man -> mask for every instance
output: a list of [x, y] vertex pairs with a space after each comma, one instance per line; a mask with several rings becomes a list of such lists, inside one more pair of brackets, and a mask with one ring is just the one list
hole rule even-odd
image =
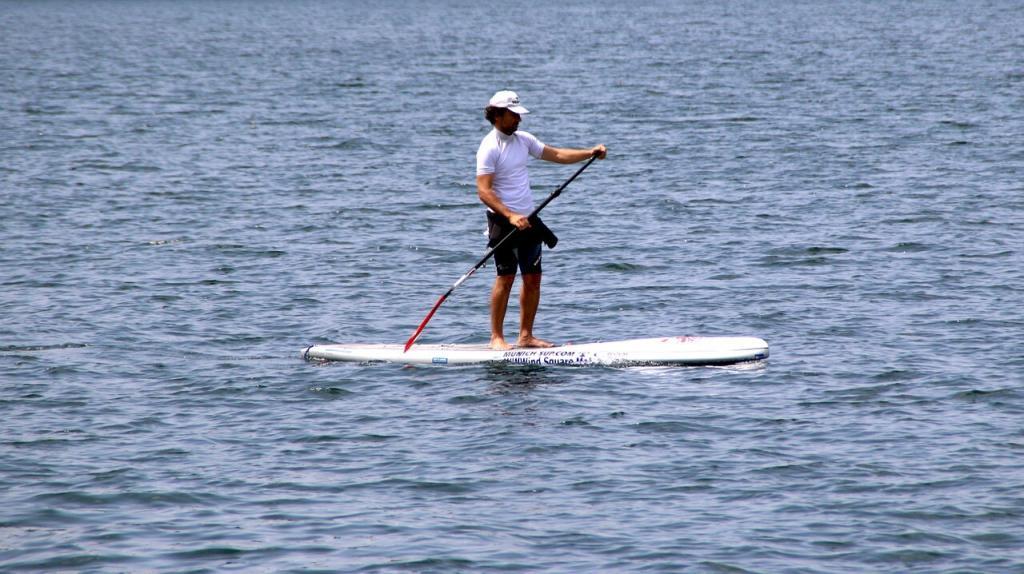
[[477, 152], [476, 180], [479, 198], [488, 208], [489, 245], [493, 246], [512, 229], [520, 230], [514, 237], [494, 253], [497, 275], [490, 298], [490, 348], [504, 351], [513, 347], [504, 338], [503, 327], [508, 301], [518, 267], [524, 277], [520, 295], [520, 329], [517, 345], [521, 347], [552, 347], [552, 343], [533, 336], [534, 321], [540, 298], [541, 272], [541, 242], [546, 239], [551, 247], [556, 240], [539, 219], [528, 221], [528, 215], [535, 209], [527, 168], [530, 157], [563, 164], [575, 163], [596, 156], [603, 160], [606, 155], [605, 145], [598, 145], [589, 149], [562, 149], [545, 145], [530, 133], [517, 130], [522, 116], [528, 112], [514, 91], [498, 91], [490, 100], [484, 115], [494, 127], [482, 140]]

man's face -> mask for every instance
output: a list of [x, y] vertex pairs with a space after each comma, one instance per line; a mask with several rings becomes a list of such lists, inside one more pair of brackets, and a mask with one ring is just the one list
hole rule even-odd
[[519, 114], [506, 109], [501, 114], [496, 117], [494, 126], [503, 133], [507, 135], [512, 135], [518, 128], [521, 118]]

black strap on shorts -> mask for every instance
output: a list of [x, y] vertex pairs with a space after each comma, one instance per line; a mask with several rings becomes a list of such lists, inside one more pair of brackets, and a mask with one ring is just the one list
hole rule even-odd
[[537, 215], [530, 219], [531, 228], [521, 232], [505, 217], [489, 210], [487, 212], [488, 224], [488, 247], [493, 247], [504, 237], [514, 230], [517, 232], [502, 247], [515, 247], [522, 243], [529, 243], [542, 242], [552, 249], [558, 244], [558, 238], [544, 223]]

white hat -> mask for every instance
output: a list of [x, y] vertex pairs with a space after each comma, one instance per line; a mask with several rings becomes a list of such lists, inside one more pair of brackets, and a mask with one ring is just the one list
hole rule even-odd
[[508, 90], [496, 92], [489, 101], [489, 106], [508, 109], [518, 114], [526, 114], [530, 112], [524, 107], [520, 105], [520, 99], [516, 93]]

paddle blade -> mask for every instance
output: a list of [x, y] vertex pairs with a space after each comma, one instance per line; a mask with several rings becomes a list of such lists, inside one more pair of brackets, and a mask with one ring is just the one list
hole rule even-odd
[[440, 297], [412, 335], [406, 343], [403, 352], [407, 352], [419, 337], [427, 324], [451, 292], [451, 290]]

